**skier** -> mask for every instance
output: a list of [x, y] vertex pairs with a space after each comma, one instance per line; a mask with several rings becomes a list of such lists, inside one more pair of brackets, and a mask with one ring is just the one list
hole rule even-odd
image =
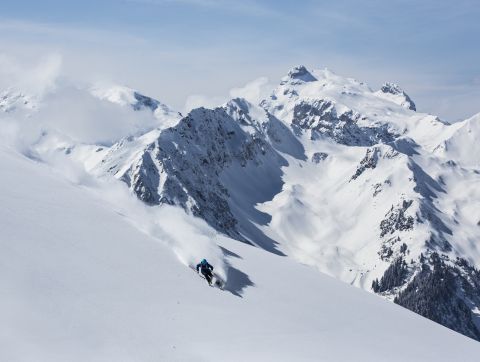
[[212, 281], [213, 276], [212, 271], [214, 269], [213, 266], [208, 263], [206, 259], [203, 259], [196, 267], [197, 273], [200, 271], [207, 281], [210, 286]]

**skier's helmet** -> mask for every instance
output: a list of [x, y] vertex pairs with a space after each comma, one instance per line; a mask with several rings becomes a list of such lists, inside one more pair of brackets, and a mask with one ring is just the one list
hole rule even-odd
[[201, 262], [202, 266], [203, 265], [207, 264], [207, 260], [205, 259], [204, 258]]

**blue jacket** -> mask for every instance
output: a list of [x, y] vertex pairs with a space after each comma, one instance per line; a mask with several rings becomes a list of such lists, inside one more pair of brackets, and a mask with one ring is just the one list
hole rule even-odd
[[197, 272], [201, 271], [203, 275], [206, 272], [208, 272], [214, 269], [212, 265], [211, 265], [205, 260], [201, 260], [203, 261], [198, 264], [197, 264], [196, 268]]

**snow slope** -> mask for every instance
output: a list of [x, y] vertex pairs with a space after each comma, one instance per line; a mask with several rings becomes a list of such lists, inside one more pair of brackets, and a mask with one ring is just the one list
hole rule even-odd
[[[451, 125], [433, 116], [415, 111], [415, 103], [394, 83], [387, 83], [377, 92], [364, 83], [337, 75], [328, 70], [308, 70], [300, 65], [292, 69], [268, 98], [256, 105], [238, 97], [215, 109], [198, 108], [183, 117], [158, 101], [126, 87], [84, 89], [68, 86], [40, 98], [11, 91], [2, 93], [0, 112], [0, 136], [4, 145], [12, 145], [26, 156], [50, 164], [56, 178], [66, 177], [86, 191], [108, 210], [116, 210], [135, 228], [165, 243], [184, 265], [192, 265], [205, 256], [215, 264], [217, 272], [230, 283], [228, 287], [233, 293], [249, 292], [247, 276], [260, 274], [256, 260], [250, 272], [230, 268], [239, 261], [227, 256], [217, 243], [229, 242], [228, 249], [244, 247], [232, 245], [229, 237], [313, 267], [328, 275], [381, 296], [474, 339], [480, 340], [480, 236], [478, 146], [479, 116]], [[125, 193], [125, 183], [132, 193]]]
[[256, 105], [240, 98], [233, 99], [223, 106], [212, 110], [201, 108], [192, 111], [169, 128], [159, 128], [139, 136], [127, 136], [109, 148], [81, 157], [72, 152], [72, 157], [85, 163], [85, 168], [94, 175], [107, 179], [112, 176], [125, 182], [139, 199], [152, 206], [170, 204], [181, 206], [186, 212], [201, 218], [221, 233], [280, 255], [286, 255], [346, 282], [381, 295], [470, 337], [480, 340], [480, 250], [477, 246], [480, 235], [478, 205], [480, 198], [476, 186], [480, 181], [476, 140], [479, 136], [478, 117], [451, 125], [432, 115], [416, 112], [414, 103], [398, 85], [387, 83], [377, 92], [356, 79], [342, 77], [326, 69], [310, 71], [301, 65], [292, 69], [268, 98]]
[[2, 172], [0, 187], [1, 252], [0, 256], [2, 295], [0, 302], [0, 359], [7, 361], [159, 361], [246, 361], [282, 360], [408, 361], [475, 361], [480, 351], [478, 343], [384, 300], [319, 273], [290, 259], [220, 236], [212, 238], [223, 248], [226, 260], [227, 290], [223, 291], [209, 287], [176, 257], [170, 247], [176, 248], [174, 231], [183, 230], [183, 236], [191, 247], [207, 235], [210, 240], [214, 234], [210, 227], [167, 206], [160, 207], [171, 217], [154, 229], [135, 218], [143, 206], [138, 201], [137, 209], [116, 204], [98, 184], [83, 177], [81, 183], [65, 180], [45, 164], [32, 161], [2, 146], [0, 153]]

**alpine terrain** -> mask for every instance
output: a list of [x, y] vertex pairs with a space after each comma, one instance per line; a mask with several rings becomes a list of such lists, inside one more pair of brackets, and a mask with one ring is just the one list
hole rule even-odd
[[[238, 97], [215, 109], [196, 108], [184, 116], [159, 101], [124, 86], [58, 90], [44, 96], [11, 89], [0, 94], [2, 150], [2, 251], [2, 284], [7, 286], [1, 305], [3, 335], [8, 337], [5, 360], [13, 360], [18, 349], [29, 350], [27, 359], [71, 359], [70, 351], [84, 351], [77, 360], [178, 359], [225, 360], [270, 359], [379, 360], [473, 360], [480, 348], [480, 323], [480, 115], [452, 124], [429, 114], [417, 112], [415, 102], [395, 83], [386, 83], [378, 90], [327, 70], [311, 70], [301, 65], [290, 70], [268, 97], [254, 104]], [[118, 122], [118, 135], [72, 132], [61, 120], [70, 118], [71, 103], [78, 99], [103, 115], [93, 117], [92, 130], [101, 129], [102, 119]], [[206, 256], [225, 283], [224, 291], [209, 287], [189, 269]], [[396, 304], [470, 338], [459, 335], [400, 308]], [[349, 286], [345, 282], [388, 300], [389, 302]], [[207, 335], [196, 335], [197, 328], [210, 330]], [[107, 307], [113, 295], [113, 309]]]

